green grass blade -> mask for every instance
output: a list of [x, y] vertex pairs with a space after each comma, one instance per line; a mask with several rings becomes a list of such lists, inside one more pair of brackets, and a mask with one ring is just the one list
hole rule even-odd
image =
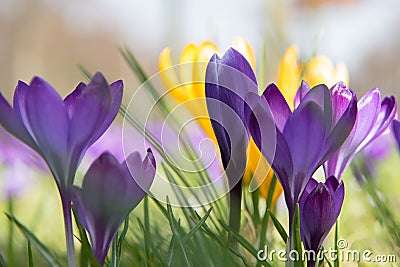
[[192, 228], [189, 232], [182, 240], [184, 242], [185, 242], [189, 239], [203, 226], [210, 214], [212, 210], [212, 207], [211, 207], [198, 223]]
[[15, 223], [15, 224], [23, 234], [28, 241], [34, 246], [47, 262], [52, 266], [61, 266], [53, 254], [44, 244], [40, 242], [38, 238], [31, 232], [21, 223], [13, 216], [7, 213], [4, 214], [8, 217], [9, 221], [10, 220]]
[[78, 64], [78, 68], [84, 77], [89, 80], [92, 80], [93, 76], [83, 65]]
[[33, 267], [34, 266], [33, 262], [33, 258], [31, 245], [30, 241], [27, 242], [28, 256], [28, 265], [29, 267]]
[[234, 238], [251, 254], [252, 254], [257, 261], [261, 264], [268, 267], [273, 267], [266, 261], [259, 261], [257, 256], [258, 252], [250, 243], [239, 234], [232, 229], [226, 224], [224, 222], [220, 221], [220, 222], [224, 229], [228, 231], [231, 235]]
[[285, 230], [281, 223], [279, 221], [273, 213], [272, 211], [268, 210], [268, 214], [269, 214], [274, 225], [276, 229], [280, 235], [282, 239], [285, 243], [287, 243], [288, 237], [288, 235]]
[[7, 267], [5, 259], [2, 253], [0, 253], [0, 267]]

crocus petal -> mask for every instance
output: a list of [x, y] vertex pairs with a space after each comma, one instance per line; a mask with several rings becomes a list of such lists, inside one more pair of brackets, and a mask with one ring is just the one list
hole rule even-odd
[[354, 96], [351, 90], [347, 89], [345, 84], [343, 82], [339, 82], [336, 84], [331, 88], [332, 100], [333, 118], [333, 125], [336, 125], [348, 107], [351, 100]]
[[400, 150], [400, 122], [397, 120], [393, 120], [392, 125], [393, 132], [396, 142], [398, 146], [399, 152]]
[[303, 98], [301, 103], [298, 108], [302, 105], [304, 105], [308, 102], [312, 102], [318, 104], [323, 112], [326, 125], [326, 130], [327, 134], [331, 129], [332, 123], [332, 101], [331, 94], [329, 90], [326, 85], [321, 84], [316, 86], [309, 91]]
[[239, 37], [235, 37], [233, 42], [232, 47], [235, 49], [245, 57], [251, 66], [254, 71], [256, 68], [256, 60], [254, 52], [249, 42], [244, 39]]
[[46, 82], [40, 78], [34, 78], [26, 95], [26, 114], [21, 114], [24, 119], [25, 116], [29, 127], [30, 133], [35, 140], [42, 154], [58, 177], [55, 177], [61, 185], [61, 178], [67, 176], [66, 170], [67, 159], [67, 146], [69, 122], [67, 113], [63, 101], [55, 90]]
[[324, 145], [326, 133], [326, 128], [324, 119], [324, 115], [319, 105], [313, 102], [309, 102], [304, 105], [300, 106], [294, 112], [288, 119], [284, 129], [283, 135], [290, 149], [293, 163], [293, 175], [290, 182], [292, 192], [296, 202], [311, 177], [312, 173], [316, 170], [321, 148]]
[[295, 95], [294, 100], [294, 108], [297, 108], [304, 97], [310, 90], [311, 89], [309, 85], [303, 80], [302, 80], [300, 85]]
[[263, 93], [263, 96], [267, 101], [271, 109], [277, 128], [282, 132], [287, 120], [287, 119], [291, 113], [290, 109], [282, 94], [278, 88], [275, 84], [269, 84]]
[[149, 190], [153, 181], [155, 175], [156, 167], [155, 159], [150, 149], [148, 149], [147, 154], [143, 161], [142, 161], [139, 153], [137, 152], [131, 154], [122, 165], [125, 175], [133, 175], [132, 183], [129, 183], [129, 191], [131, 192], [128, 196], [129, 202], [133, 204], [133, 208], [137, 205]]
[[122, 80], [118, 80], [110, 84], [111, 102], [111, 104], [106, 117], [105, 119], [96, 133], [91, 141], [91, 143], [93, 143], [101, 137], [106, 130], [110, 126], [112, 122], [115, 118], [118, 113], [119, 109], [121, 105], [123, 94], [123, 85], [124, 87]]
[[37, 150], [37, 146], [35, 142], [31, 137], [22, 122], [19, 115], [14, 111], [6, 100], [0, 92], [0, 125], [4, 127], [8, 131], [26, 144], [33, 148], [33, 149]]
[[395, 99], [392, 95], [391, 97], [385, 97], [381, 104], [381, 107], [377, 116], [376, 122], [375, 123], [372, 129], [368, 133], [367, 135], [358, 147], [356, 151], [356, 153], [360, 152], [361, 150], [369, 144], [377, 137], [381, 135], [390, 125], [396, 114], [397, 107]]
[[[111, 96], [108, 84], [104, 78], [100, 73], [96, 73], [91, 81], [82, 91], [79, 95], [73, 97], [75, 98], [73, 103], [69, 104], [70, 115], [69, 142], [69, 146], [73, 148], [77, 148], [81, 150], [86, 146], [91, 145], [94, 133], [98, 130], [108, 114], [110, 108]], [[68, 103], [72, 102], [72, 97], [68, 97], [66, 99]], [[72, 93], [76, 95], [76, 90]]]

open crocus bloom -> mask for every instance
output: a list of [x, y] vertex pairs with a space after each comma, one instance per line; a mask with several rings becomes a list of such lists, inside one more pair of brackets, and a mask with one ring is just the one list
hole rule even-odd
[[[283, 187], [287, 206], [289, 211], [289, 221], [291, 226], [296, 204], [299, 199], [312, 175], [344, 142], [353, 128], [357, 112], [357, 100], [353, 94], [346, 106], [339, 117], [334, 109], [333, 98], [328, 88], [324, 85], [317, 86], [310, 90], [307, 84], [303, 82], [301, 86], [306, 93], [297, 108], [292, 112], [277, 86], [272, 84], [267, 87], [262, 96], [252, 102], [252, 112], [249, 122], [249, 129], [256, 144], [270, 163]], [[271, 131], [275, 131], [265, 118], [270, 118], [272, 114], [276, 128], [276, 149], [271, 138]], [[270, 152], [275, 150], [275, 154]]]
[[322, 243], [328, 234], [330, 230], [336, 221], [340, 213], [344, 198], [344, 186], [343, 182], [339, 182], [333, 175], [327, 179], [325, 183], [318, 183], [315, 179], [311, 178], [306, 187], [302, 195], [300, 202], [300, 222], [301, 236], [306, 250], [313, 250], [317, 254]]
[[14, 104], [12, 108], [0, 93], [0, 124], [10, 133], [38, 152], [47, 163], [56, 181], [61, 193], [69, 191], [72, 186], [77, 167], [88, 147], [96, 141], [110, 125], [118, 112], [122, 97], [122, 80], [109, 85], [101, 73], [96, 73], [89, 84], [80, 83], [73, 92], [63, 100], [52, 86], [40, 77], [34, 77], [29, 85], [21, 81], [17, 85], [14, 95]]
[[103, 153], [91, 166], [84, 177], [82, 188], [74, 188], [73, 204], [77, 212], [78, 218], [84, 228], [88, 231], [91, 242], [93, 254], [102, 266], [111, 243], [119, 228], [126, 216], [139, 204], [150, 188], [155, 175], [156, 165], [153, 155], [149, 148], [146, 158], [142, 161], [138, 152], [132, 153], [121, 165], [116, 158], [107, 152]]
[[[382, 100], [380, 90], [375, 87], [359, 100], [357, 106], [357, 117], [353, 129], [348, 138], [341, 147], [324, 165], [326, 177], [333, 175], [338, 179], [340, 179], [343, 172], [357, 154], [369, 144], [387, 130], [396, 114], [396, 102], [393, 96], [387, 97]], [[346, 95], [350, 96], [350, 90], [342, 83], [338, 83], [331, 91], [334, 98], [334, 109], [339, 111], [343, 109], [346, 104], [350, 101], [350, 97], [344, 98], [341, 96]]]

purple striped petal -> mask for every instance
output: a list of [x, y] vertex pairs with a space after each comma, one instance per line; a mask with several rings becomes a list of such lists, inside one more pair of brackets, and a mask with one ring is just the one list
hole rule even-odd
[[269, 105], [271, 110], [277, 127], [279, 131], [283, 132], [284, 127], [286, 123], [287, 119], [291, 113], [291, 111], [284, 97], [278, 88], [275, 84], [269, 84], [263, 93], [263, 96], [267, 101]]
[[303, 80], [302, 81], [297, 92], [296, 93], [294, 101], [294, 107], [297, 108], [304, 97], [310, 90], [310, 86]]

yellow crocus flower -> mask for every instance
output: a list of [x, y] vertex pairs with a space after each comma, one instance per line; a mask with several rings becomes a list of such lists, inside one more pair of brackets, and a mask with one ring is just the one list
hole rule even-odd
[[294, 98], [300, 84], [301, 80], [305, 81], [312, 87], [322, 83], [327, 85], [329, 87], [333, 86], [336, 82], [342, 81], [347, 85], [349, 85], [349, 76], [347, 68], [343, 63], [338, 63], [335, 67], [329, 58], [322, 56], [316, 56], [307, 62], [300, 64], [296, 46], [291, 45], [284, 54], [280, 62], [278, 73], [277, 84], [292, 109], [294, 108]]
[[[208, 115], [205, 100], [205, 95], [204, 80], [206, 67], [208, 62], [214, 53], [220, 54], [215, 44], [209, 41], [206, 41], [199, 45], [189, 44], [182, 50], [180, 61], [179, 78], [172, 65], [171, 57], [169, 48], [165, 48], [162, 52], [159, 58], [159, 67], [161, 79], [164, 85], [174, 99], [178, 102], [183, 104], [187, 101], [196, 98], [202, 98], [202, 101], [197, 101], [195, 106], [193, 103], [188, 102], [187, 108], [196, 118], [200, 118], [198, 121], [204, 130], [213, 141], [217, 144], [215, 136], [209, 119], [205, 119]], [[259, 190], [260, 194], [266, 199], [271, 181], [273, 176], [273, 172], [265, 158], [264, 158], [251, 138], [247, 151], [247, 165], [243, 179], [245, 184], [249, 184], [253, 177], [260, 185]], [[256, 61], [254, 52], [250, 44], [242, 38], [238, 37], [234, 39], [232, 47], [239, 51], [248, 61], [253, 69], [255, 70]], [[273, 197], [272, 202], [274, 204], [282, 192], [282, 186], [277, 181]]]

